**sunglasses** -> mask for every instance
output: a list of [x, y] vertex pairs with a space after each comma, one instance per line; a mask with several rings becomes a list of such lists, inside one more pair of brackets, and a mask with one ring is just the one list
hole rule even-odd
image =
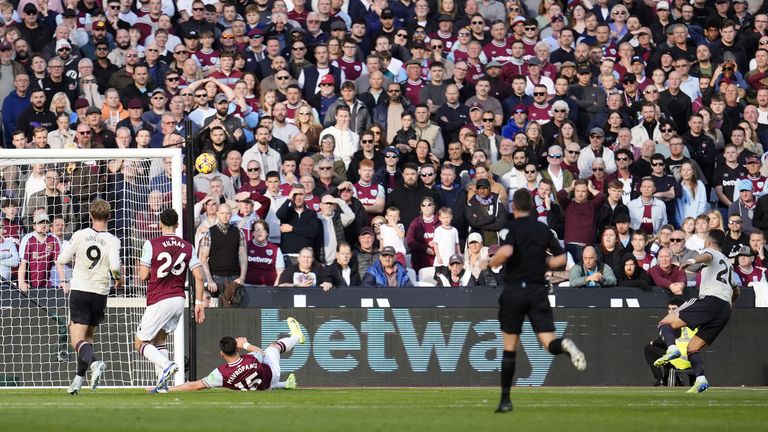
[[425, 203], [420, 205], [422, 206], [420, 207], [431, 207], [434, 205], [431, 203]]
[[431, 49], [442, 49], [443, 47], [443, 45], [433, 45], [432, 44]]
[[58, 51], [71, 51], [71, 48], [67, 47], [61, 47], [63, 48], [59, 48]]
[[761, 41], [760, 40], [759, 45], [763, 46], [761, 45], [768, 45], [768, 40], [763, 40], [765, 41]]
[[514, 114], [528, 114], [524, 111], [520, 110], [516, 111], [515, 110]]
[[361, 140], [361, 143], [371, 143], [375, 142], [371, 139], [369, 140]]
[[306, 50], [306, 47], [293, 47], [292, 50], [297, 51], [302, 51]]
[[558, 159], [562, 158], [562, 154], [548, 154], [548, 156], [549, 158]]
[[191, 93], [181, 93], [180, 96], [185, 97], [191, 97], [194, 95]]
[[592, 171], [595, 172], [601, 172], [605, 171], [605, 168], [593, 168]]
[[222, 35], [221, 38], [224, 39], [234, 39], [234, 35], [226, 34], [227, 35]]
[[495, 120], [492, 118], [483, 118], [482, 121], [485, 122], [492, 122]]
[[174, 55], [184, 55], [188, 54], [188, 51], [184, 50], [185, 51], [176, 51], [175, 50]]
[[250, 172], [259, 172], [260, 170], [260, 168], [248, 168], [247, 171]]
[[742, 224], [743, 222], [739, 220], [740, 221], [730, 221], [729, 220], [728, 225], [735, 225]]
[[580, 154], [580, 152], [578, 149], [577, 151], [567, 150], [567, 151], [569, 154], [578, 155]]
[[207, 97], [207, 94], [195, 94], [195, 96], [196, 98], [200, 98]]
[[556, 109], [554, 110], [553, 111], [553, 112], [558, 113], [565, 113], [568, 111], [560, 109]]
[[644, 92], [645, 94], [658, 93], [658, 90], [654, 89], [649, 89], [651, 90], [645, 90]]
[[468, 32], [459, 32], [458, 35], [460, 37], [466, 37], [470, 36], [470, 33]]
[[146, 51], [151, 52], [159, 52], [159, 50], [158, 49], [150, 48], [148, 49], [146, 49]]
[[674, 129], [672, 128], [664, 128], [659, 130], [664, 133], [669, 133], [674, 132]]
[[663, 162], [655, 162], [651, 164], [652, 166], [656, 167], [660, 166], [664, 166], [666, 164]]
[[420, 176], [423, 177], [433, 177], [434, 175], [434, 173], [421, 173]]
[[533, 174], [537, 172], [536, 170], [525, 170], [524, 172], [527, 174]]
[[81, 135], [88, 136], [86, 135], [91, 135], [91, 131], [78, 131], [78, 134]]
[[324, 83], [319, 85], [322, 87], [329, 87], [335, 85], [333, 84], [328, 83]]
[[166, 98], [163, 96], [155, 96], [151, 98], [154, 100], [162, 100]]
[[670, 242], [677, 243], [685, 241], [681, 238], [670, 238]]
[[385, 158], [390, 159], [396, 159], [400, 156], [393, 154], [387, 154], [385, 157]]
[[534, 92], [533, 95], [536, 96], [546, 96], [546, 92]]
[[331, 167], [325, 166], [321, 167], [318, 167], [319, 170], [328, 171], [326, 170], [331, 170]]
[[474, 21], [470, 23], [473, 25], [482, 25], [485, 23], [482, 21]]
[[204, 8], [192, 8], [193, 11], [199, 11], [197, 12], [203, 11], [206, 9]]
[[604, 137], [601, 135], [594, 134], [589, 136], [591, 137], [589, 138], [593, 138], [597, 139], [602, 138]]
[[534, 27], [525, 27], [524, 30], [527, 31], [534, 31], [538, 28]]
[[628, 161], [629, 159], [629, 158], [625, 156], [623, 157], [616, 157], [616, 160], [619, 161]]
[[275, 78], [279, 80], [287, 80], [291, 77], [287, 76], [276, 76]]
[[396, 34], [397, 37], [401, 37], [403, 38], [407, 37], [407, 34], [401, 34], [400, 33]]
[[106, 47], [96, 47], [95, 50], [98, 51], [106, 51], [109, 49]]
[[391, 93], [399, 93], [402, 91], [398, 90], [389, 90], [386, 92]]

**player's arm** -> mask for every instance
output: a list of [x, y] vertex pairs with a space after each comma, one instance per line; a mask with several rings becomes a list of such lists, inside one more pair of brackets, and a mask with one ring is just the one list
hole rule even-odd
[[199, 256], [199, 260], [201, 264], [206, 280], [208, 284], [208, 290], [211, 292], [217, 292], [217, 286], [210, 271], [209, 263], [210, 247], [210, 233], [206, 232], [200, 242]]
[[557, 269], [564, 268], [567, 263], [567, 259], [566, 254], [562, 253], [564, 254], [555, 255], [547, 257], [546, 262], [549, 269]]
[[692, 258], [691, 258], [680, 266], [684, 269], [690, 266], [697, 264], [705, 264], [711, 262], [713, 258], [712, 254], [705, 252], [698, 254]]
[[195, 280], [195, 319], [197, 323], [203, 323], [205, 319], [205, 302], [204, 297], [205, 285], [204, 278], [205, 278], [202, 266], [198, 266], [192, 269], [192, 274]]
[[508, 259], [513, 255], [514, 249], [512, 245], [505, 244], [500, 247], [490, 260], [488, 264], [488, 267], [494, 268], [505, 264]]
[[248, 254], [243, 232], [240, 232], [239, 235], [240, 238], [238, 250], [238, 258], [240, 270], [240, 274], [239, 278], [235, 279], [234, 282], [241, 285], [245, 283], [248, 265]]
[[26, 250], [27, 242], [29, 237], [25, 235], [22, 239], [19, 250], [20, 250], [20, 261], [18, 271], [18, 286], [20, 291], [24, 292], [28, 292], [28, 286], [26, 282], [27, 271], [28, 263]]
[[151, 260], [153, 253], [152, 245], [150, 241], [145, 241], [142, 250], [140, 258], [139, 273], [139, 277], [141, 281], [148, 281], [150, 277], [151, 273]]
[[194, 391], [208, 389], [207, 388], [201, 379], [196, 381], [192, 381], [176, 386], [169, 387], [168, 390], [170, 392], [175, 392]]
[[108, 256], [110, 272], [115, 282], [115, 288], [119, 288], [123, 284], [122, 267], [120, 259], [120, 242], [117, 237], [113, 237], [112, 242], [109, 249], [109, 254]]
[[237, 337], [236, 339], [238, 348], [243, 349], [250, 353], [258, 352], [262, 352], [262, 350], [259, 346], [252, 345], [248, 342], [247, 338], [243, 337]]

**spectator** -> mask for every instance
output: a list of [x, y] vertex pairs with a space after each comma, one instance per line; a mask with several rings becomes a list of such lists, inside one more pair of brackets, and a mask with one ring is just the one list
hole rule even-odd
[[[650, 235], [656, 233], [663, 225], [667, 224], [667, 214], [665, 204], [660, 200], [654, 197], [655, 187], [654, 181], [650, 178], [643, 178], [640, 183], [640, 197], [629, 202], [628, 207], [633, 229], [635, 230], [639, 229]], [[703, 187], [700, 191], [703, 195]]]
[[749, 239], [748, 232], [744, 232], [743, 219], [738, 213], [735, 214], [731, 214], [728, 219], [728, 229], [721, 249], [724, 255], [731, 257], [735, 257], [738, 251], [745, 246], [749, 246]]
[[395, 250], [390, 246], [383, 248], [379, 257], [379, 261], [370, 266], [367, 270], [362, 280], [362, 285], [368, 287], [412, 287], [413, 285], [404, 266], [395, 260]]
[[467, 287], [476, 285], [477, 282], [471, 271], [464, 268], [464, 258], [458, 254], [453, 254], [448, 260], [447, 271], [436, 273], [435, 278], [438, 287]]
[[251, 238], [247, 244], [247, 248], [248, 262], [245, 283], [254, 285], [271, 286], [276, 285], [285, 267], [285, 261], [279, 245], [269, 242], [269, 224], [263, 220], [258, 220], [253, 225]]
[[323, 130], [320, 135], [322, 137], [329, 135], [333, 136], [335, 140], [334, 156], [344, 161], [345, 166], [349, 166], [352, 157], [359, 149], [359, 137], [356, 131], [350, 128], [350, 108], [346, 105], [339, 105], [336, 107], [335, 120], [335, 124]]
[[[386, 208], [395, 207], [400, 210], [401, 223], [405, 226], [410, 226], [411, 223], [417, 216], [419, 209], [418, 205], [423, 197], [428, 196], [434, 200], [436, 196], [435, 192], [419, 184], [418, 173], [418, 166], [409, 162], [402, 170], [403, 184], [388, 193], [386, 201]], [[391, 149], [387, 150], [388, 155], [394, 153]]]
[[20, 257], [18, 286], [20, 291], [27, 293], [34, 288], [37, 296], [45, 298], [50, 297], [46, 290], [50, 288], [49, 281], [50, 271], [59, 254], [61, 246], [55, 236], [48, 231], [50, 221], [47, 214], [42, 211], [37, 211], [33, 217], [33, 231], [27, 234], [22, 238], [19, 248], [19, 257]]
[[0, 223], [0, 276], [6, 281], [12, 280], [12, 272], [15, 267], [19, 266], [20, 262], [19, 252], [13, 238], [5, 236], [5, 227]]
[[[574, 182], [573, 196], [569, 197], [565, 191], [561, 191], [558, 195], [564, 209], [565, 225], [564, 233], [565, 251], [570, 253], [576, 263], [580, 263], [583, 248], [594, 242], [595, 225], [597, 220], [598, 210], [602, 205], [604, 199], [602, 193], [592, 187], [591, 183], [581, 179]], [[590, 199], [588, 193], [592, 193], [594, 198]]]
[[[647, 235], [642, 231], [639, 230], [632, 233], [630, 244], [631, 246], [630, 251], [636, 262], [643, 270], [649, 270], [656, 262], [655, 257], [646, 251], [647, 239]], [[663, 230], [668, 233], [667, 238], [671, 233], [668, 227], [665, 231], [663, 227], [661, 231]]]
[[453, 217], [453, 212], [449, 207], [444, 207], [439, 210], [438, 215], [440, 224], [435, 228], [433, 240], [430, 243], [435, 254], [435, 268], [447, 267], [448, 259], [452, 256], [460, 253], [458, 230], [452, 225]]
[[430, 197], [423, 197], [419, 205], [420, 209], [420, 215], [415, 218], [408, 227], [406, 234], [406, 243], [411, 254], [412, 268], [417, 272], [426, 267], [430, 267], [434, 265], [435, 255], [435, 250], [433, 246], [433, 241], [436, 228], [441, 224], [436, 214], [436, 209], [435, 200]]
[[561, 165], [564, 154], [563, 150], [559, 145], [554, 145], [549, 147], [547, 155], [547, 159], [548, 165], [546, 169], [541, 170], [541, 178], [552, 180], [554, 187], [554, 192], [558, 192], [565, 189], [568, 193], [571, 190], [574, 178], [571, 172], [562, 168]]
[[753, 253], [749, 246], [742, 246], [733, 255], [737, 264], [734, 268], [735, 273], [738, 275], [741, 281], [741, 286], [747, 286], [753, 282], [759, 282], [765, 280], [765, 269], [756, 267], [753, 265], [755, 258]]
[[346, 242], [344, 235], [344, 228], [352, 223], [355, 219], [355, 215], [343, 199], [339, 198], [335, 198], [329, 194], [324, 194], [321, 199], [321, 211], [317, 214], [323, 228], [323, 250], [320, 254], [322, 262], [329, 266], [334, 261], [337, 245]]
[[279, 286], [299, 287], [300, 288], [319, 287], [326, 291], [332, 288], [331, 280], [325, 268], [316, 261], [314, 257], [317, 253], [313, 251], [311, 247], [302, 247], [297, 255], [296, 262], [289, 265], [281, 275], [278, 281]]
[[623, 192], [622, 184], [617, 180], [611, 180], [607, 186], [607, 196], [598, 212], [596, 229], [600, 232], [607, 227], [614, 226], [615, 224], [615, 217], [620, 214], [624, 214], [629, 216], [629, 210], [625, 204], [621, 200]]
[[652, 283], [650, 276], [648, 274], [632, 255], [625, 255], [619, 264], [619, 269], [617, 272], [617, 285], [624, 287], [632, 287], [644, 290], [650, 290]]
[[353, 255], [350, 243], [342, 242], [337, 245], [336, 254], [334, 262], [327, 266], [326, 270], [330, 277], [331, 281], [332, 287], [354, 287], [361, 286], [361, 278], [358, 271], [358, 267], [351, 262]]
[[602, 263], [610, 267], [618, 272], [620, 268], [621, 260], [622, 256], [625, 255], [624, 247], [618, 240], [618, 234], [613, 226], [604, 229], [600, 237], [599, 245], [596, 249], [598, 253], [598, 260]]
[[582, 149], [578, 159], [578, 167], [581, 178], [589, 177], [592, 173], [592, 162], [597, 158], [601, 158], [605, 164], [606, 173], [610, 174], [616, 171], [615, 155], [611, 149], [603, 146], [604, 138], [604, 133], [601, 128], [595, 127], [589, 133], [590, 144]]
[[706, 212], [709, 208], [707, 200], [707, 191], [702, 181], [696, 178], [694, 169], [691, 163], [686, 162], [681, 165], [680, 171], [681, 196], [677, 198], [676, 210], [677, 224], [681, 223], [684, 218], [697, 216]]
[[217, 223], [209, 228], [200, 242], [199, 256], [208, 284], [207, 289], [209, 294], [213, 297], [222, 295], [228, 284], [242, 285], [245, 281], [248, 265], [248, 253], [243, 233], [236, 226], [229, 224], [232, 216], [232, 210], [228, 204], [224, 203], [218, 206], [217, 217]]
[[294, 185], [287, 199], [276, 212], [276, 216], [280, 223], [281, 240], [280, 244], [284, 254], [290, 258], [292, 263], [296, 262], [299, 253], [302, 249], [309, 248], [317, 255], [315, 259], [319, 260], [322, 247], [324, 243], [324, 232], [323, 227], [315, 211], [308, 207], [305, 201], [306, 192], [304, 184], [299, 183]]
[[704, 249], [704, 244], [710, 228], [710, 220], [708, 216], [704, 215], [700, 215], [695, 218], [694, 227], [694, 231], [690, 237], [686, 241], [686, 248], [699, 252]]
[[487, 179], [481, 179], [476, 182], [476, 193], [468, 202], [465, 212], [467, 221], [471, 232], [479, 232], [483, 237], [483, 244], [487, 246], [499, 245], [500, 241], [499, 232], [507, 222], [508, 212], [506, 208], [506, 203], [501, 202], [498, 195], [491, 192], [490, 183]]
[[360, 230], [358, 237], [358, 247], [355, 253], [355, 260], [357, 263], [357, 270], [358, 274], [365, 274], [368, 268], [378, 261], [380, 252], [374, 247], [375, 241], [375, 232], [369, 227], [365, 227]]
[[765, 237], [762, 231], [757, 230], [750, 233], [749, 239], [750, 241], [750, 246], [754, 254], [755, 258], [755, 264], [759, 267], [766, 268], [765, 264], [766, 262], [766, 255], [768, 251], [765, 246]]
[[613, 271], [610, 266], [598, 262], [596, 249], [590, 245], [584, 248], [582, 255], [582, 263], [574, 265], [570, 270], [569, 279], [570, 287], [579, 288], [597, 288], [614, 286], [616, 283], [616, 278]]
[[749, 232], [753, 231], [753, 225], [752, 221], [756, 204], [755, 197], [753, 191], [753, 182], [747, 179], [738, 180], [738, 185], [736, 189], [739, 193], [738, 199], [732, 203], [728, 210], [728, 214], [732, 215], [736, 214], [740, 216], [743, 223], [743, 230]]
[[660, 250], [657, 256], [657, 265], [651, 268], [649, 272], [655, 286], [668, 290], [672, 296], [682, 296], [687, 283], [687, 279], [684, 271], [679, 266], [672, 264], [672, 252], [665, 248]]

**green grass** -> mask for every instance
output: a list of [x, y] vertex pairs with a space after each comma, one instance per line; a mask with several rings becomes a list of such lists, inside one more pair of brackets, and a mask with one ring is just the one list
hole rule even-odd
[[514, 412], [501, 415], [492, 413], [497, 401], [497, 390], [486, 388], [304, 389], [293, 391], [247, 392], [216, 390], [158, 395], [148, 395], [139, 390], [104, 389], [96, 392], [85, 389], [77, 396], [68, 396], [64, 390], [0, 390], [0, 431], [106, 431], [199, 431], [214, 432], [259, 430], [268, 431], [385, 431], [389, 432], [412, 431], [455, 431], [478, 432], [502, 430], [576, 432], [679, 430], [684, 431], [763, 431], [768, 429], [768, 388], [713, 388], [702, 394], [688, 395], [683, 388], [545, 388], [513, 388]]

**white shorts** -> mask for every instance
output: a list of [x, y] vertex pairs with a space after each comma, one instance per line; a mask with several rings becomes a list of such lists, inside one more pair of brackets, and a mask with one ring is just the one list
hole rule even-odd
[[280, 353], [278, 349], [273, 347], [269, 347], [257, 354], [256, 358], [261, 362], [269, 366], [272, 371], [272, 377], [270, 385], [270, 389], [274, 389], [280, 381], [281, 368], [280, 370]]
[[186, 301], [185, 297], [171, 297], [147, 307], [145, 311], [140, 324], [136, 332], [137, 338], [143, 341], [151, 341], [162, 329], [167, 333], [171, 333], [176, 329], [183, 314]]

